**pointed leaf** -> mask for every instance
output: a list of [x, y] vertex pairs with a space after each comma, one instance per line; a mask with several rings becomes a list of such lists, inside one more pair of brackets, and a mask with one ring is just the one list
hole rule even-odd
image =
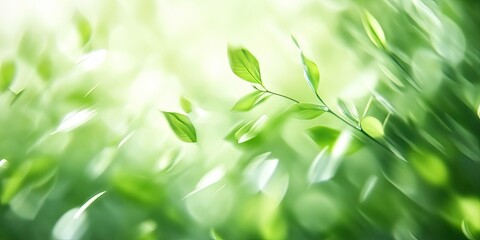
[[75, 18], [75, 21], [76, 29], [78, 32], [81, 42], [82, 46], [83, 46], [88, 43], [91, 38], [92, 33], [92, 29], [90, 24], [88, 20], [83, 16], [81, 14], [77, 14]]
[[320, 105], [313, 104], [307, 103], [299, 103], [292, 105], [292, 106], [289, 111], [291, 112], [293, 116], [300, 119], [304, 119], [308, 120], [309, 119], [313, 119], [317, 117], [328, 111], [328, 108], [324, 106]]
[[369, 38], [377, 47], [385, 49], [386, 47], [386, 39], [383, 31], [381, 26], [371, 13], [365, 10], [363, 15], [362, 18], [362, 22], [365, 30]]
[[[256, 121], [251, 121], [243, 125], [241, 125], [234, 129], [233, 137], [236, 142], [238, 143], [242, 143], [250, 140], [254, 138], [258, 135], [268, 119], [269, 118], [265, 114]], [[232, 136], [228, 136], [226, 137], [230, 137]]]
[[164, 115], [170, 127], [176, 135], [181, 141], [188, 142], [196, 142], [197, 140], [196, 132], [194, 127], [192, 123], [189, 118], [185, 115], [179, 113], [171, 112], [163, 112]]
[[236, 102], [232, 109], [234, 111], [248, 111], [250, 110], [261, 103], [268, 98], [269, 95], [266, 95], [265, 92], [257, 91], [255, 91], [243, 97]]
[[307, 82], [314, 92], [316, 92], [318, 88], [320, 75], [317, 65], [312, 61], [305, 56], [298, 42], [292, 34], [292, 40], [299, 50], [302, 63], [304, 71], [304, 76], [307, 81]]
[[16, 65], [15, 63], [12, 59], [11, 61], [7, 61], [2, 63], [0, 66], [0, 91], [4, 91], [5, 90], [10, 86], [13, 81], [15, 77], [16, 71]]
[[249, 82], [254, 83], [262, 84], [261, 76], [260, 71], [259, 64], [257, 60], [247, 49], [243, 48], [236, 48], [228, 45], [228, 54], [229, 62], [232, 72], [242, 79]]
[[22, 95], [25, 91], [25, 89], [20, 90], [18, 93], [16, 93], [12, 91], [15, 94], [13, 98], [10, 103], [10, 106], [12, 106]]
[[185, 113], [190, 113], [192, 111], [192, 107], [191, 102], [187, 99], [183, 97], [181, 97], [180, 100], [180, 105], [183, 111], [187, 112]]
[[480, 119], [480, 104], [477, 110], [477, 115]]
[[316, 127], [310, 128], [307, 133], [311, 138], [318, 146], [322, 148], [333, 145], [340, 134], [340, 131], [330, 128], [322, 126], [318, 126]]
[[340, 99], [338, 101], [338, 107], [339, 109], [342, 113], [344, 115], [347, 117], [357, 125], [359, 124], [359, 115], [357, 110], [353, 104], [349, 103], [348, 104], [344, 101]]
[[223, 240], [223, 238], [221, 238], [219, 234], [212, 228], [210, 231], [210, 237], [214, 240]]
[[373, 117], [370, 116], [364, 117], [361, 122], [361, 126], [363, 130], [364, 131], [369, 135], [372, 137], [376, 138], [380, 138], [384, 136], [384, 130], [381, 122], [377, 119]]

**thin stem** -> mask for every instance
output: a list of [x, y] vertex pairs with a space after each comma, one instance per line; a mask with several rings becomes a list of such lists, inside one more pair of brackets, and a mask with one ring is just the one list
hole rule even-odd
[[260, 86], [264, 89], [262, 90], [260, 89], [255, 86], [252, 86], [258, 91], [259, 91], [272, 94], [273, 95], [274, 95], [287, 99], [296, 103], [301, 103], [297, 100], [292, 98], [285, 95], [270, 91], [262, 84]]
[[274, 95], [287, 99], [296, 103], [299, 103], [299, 101], [290, 97], [274, 92], [268, 91], [270, 90], [266, 90], [263, 92], [269, 93], [273, 95]]
[[394, 151], [389, 148], [381, 142], [375, 138], [374, 138], [364, 131], [361, 127], [361, 126], [354, 125], [346, 120], [331, 109], [323, 100], [318, 94], [316, 91], [315, 94], [318, 100], [328, 109], [327, 112], [331, 114], [335, 117], [343, 122], [349, 126], [359, 131], [365, 136], [376, 143], [381, 146], [386, 150], [390, 152], [395, 155], [396, 155]]
[[[318, 100], [328, 109], [327, 112], [331, 114], [335, 117], [343, 122], [347, 125], [357, 130], [363, 134], [365, 136], [384, 148], [385, 149], [395, 155], [397, 154], [381, 142], [371, 136], [362, 129], [361, 126], [354, 125], [346, 120], [335, 112], [329, 107], [328, 106], [318, 94], [316, 91], [315, 94]], [[256, 90], [278, 96], [296, 103], [300, 103], [299, 101], [293, 98], [289, 97], [285, 95], [270, 91], [263, 85], [260, 86], [265, 89], [263, 90], [260, 89], [255, 86], [253, 86]]]

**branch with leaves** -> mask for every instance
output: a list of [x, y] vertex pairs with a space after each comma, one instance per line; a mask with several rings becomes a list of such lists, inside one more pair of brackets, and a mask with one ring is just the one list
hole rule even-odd
[[[376, 143], [386, 150], [403, 159], [396, 150], [386, 145], [384, 138], [384, 130], [385, 124], [391, 114], [387, 115], [384, 125], [376, 118], [372, 116], [365, 116], [371, 101], [370, 98], [367, 108], [361, 118], [353, 105], [349, 105], [342, 100], [338, 100], [338, 107], [341, 112], [346, 118], [343, 117], [328, 106], [318, 92], [320, 77], [320, 73], [316, 64], [311, 60], [305, 56], [297, 40], [292, 35], [292, 40], [298, 49], [303, 67], [304, 75], [308, 85], [319, 102], [319, 104], [304, 103], [285, 95], [275, 92], [269, 90], [263, 83], [259, 64], [255, 56], [245, 48], [229, 46], [228, 51], [229, 64], [233, 73], [242, 79], [253, 84], [255, 91], [245, 96], [236, 102], [232, 109], [238, 111], [249, 111], [272, 95], [284, 98], [295, 103], [290, 109], [297, 116], [304, 119], [313, 119], [325, 113], [329, 113], [342, 122]], [[372, 42], [379, 48], [386, 49], [386, 43], [384, 35], [378, 22], [367, 11], [364, 18], [367, 33]]]

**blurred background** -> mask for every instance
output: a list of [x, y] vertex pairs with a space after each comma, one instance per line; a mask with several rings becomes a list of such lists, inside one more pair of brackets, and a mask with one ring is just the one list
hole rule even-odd
[[[381, 239], [480, 239], [480, 31], [480, 2], [473, 0], [374, 0], [228, 1], [146, 0], [140, 1], [0, 0], [0, 239]], [[231, 72], [227, 55], [227, 45], [244, 46], [259, 60], [263, 82], [268, 89], [307, 103], [320, 104], [304, 80], [302, 63], [291, 35], [296, 37], [306, 56], [318, 65], [320, 72], [319, 94], [330, 108], [346, 119], [336, 104], [341, 99], [360, 120], [369, 117], [380, 121], [382, 134], [373, 140], [329, 113], [310, 120], [297, 119], [288, 111], [291, 101], [273, 95], [249, 112], [230, 111], [236, 100], [255, 90]], [[197, 132], [198, 143], [186, 143], [178, 140], [160, 111], [183, 112], [180, 98], [188, 99], [193, 109], [188, 115]], [[384, 46], [369, 38], [368, 31], [372, 28], [386, 37]]]

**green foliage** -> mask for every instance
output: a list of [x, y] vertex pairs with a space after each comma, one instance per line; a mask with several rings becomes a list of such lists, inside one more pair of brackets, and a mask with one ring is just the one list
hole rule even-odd
[[375, 138], [381, 138], [385, 135], [382, 123], [376, 118], [369, 116], [362, 118], [361, 123], [362, 130], [366, 132], [369, 135]]
[[296, 117], [296, 118], [308, 120], [316, 118], [320, 116], [324, 113], [328, 111], [328, 108], [324, 106], [320, 105], [313, 104], [307, 103], [299, 103], [292, 105], [289, 109], [289, 110], [292, 114], [292, 116]]
[[180, 140], [185, 142], [192, 143], [197, 141], [197, 138], [196, 131], [192, 123], [189, 118], [185, 115], [179, 113], [171, 112], [162, 112], [165, 117], [170, 127], [176, 135]]
[[[0, 0], [3, 13], [1, 20], [7, 24], [0, 28], [0, 239], [385, 239], [480, 239], [480, 192], [478, 188], [480, 165], [480, 121], [479, 94], [480, 84], [478, 27], [480, 3], [471, 0], [371, 1], [293, 1], [287, 5], [248, 0], [226, 4], [220, 0], [210, 1], [207, 9], [203, 3], [189, 3], [145, 1], [87, 1], [75, 6], [67, 2], [44, 8], [36, 5], [10, 4]], [[225, 41], [239, 41], [265, 54], [255, 56], [246, 48], [229, 46], [225, 53]], [[305, 45], [303, 49], [295, 38], [281, 37], [293, 29]], [[181, 109], [177, 112], [161, 112], [167, 121], [159, 120], [158, 109]], [[253, 86], [252, 92], [234, 99], [249, 88]], [[231, 81], [232, 73], [242, 80]]]
[[259, 64], [257, 60], [247, 49], [243, 48], [239, 48], [231, 46], [228, 46], [228, 57], [230, 65], [231, 70], [240, 78], [248, 82], [262, 84], [262, 82]]
[[387, 47], [385, 35], [381, 26], [372, 14], [366, 10], [364, 10], [363, 13], [362, 17], [362, 21], [365, 31], [372, 42], [374, 44], [379, 48], [384, 49], [388, 48]]
[[297, 40], [292, 36], [292, 38], [295, 44], [299, 50], [302, 64], [303, 65], [304, 75], [307, 82], [313, 91], [316, 93], [319, 85], [320, 75], [317, 65], [303, 54], [303, 52], [299, 45]]
[[180, 100], [180, 105], [183, 111], [187, 112], [185, 113], [190, 113], [192, 110], [192, 106], [191, 102], [187, 99], [183, 97], [181, 97]]
[[5, 91], [10, 85], [13, 81], [15, 77], [16, 71], [16, 65], [14, 61], [10, 60], [9, 61], [5, 61], [0, 63], [0, 91]]
[[251, 93], [250, 93], [238, 100], [232, 108], [232, 110], [237, 111], [248, 111], [250, 110], [261, 103], [267, 99], [269, 95], [264, 92], [260, 91], [256, 91]]

